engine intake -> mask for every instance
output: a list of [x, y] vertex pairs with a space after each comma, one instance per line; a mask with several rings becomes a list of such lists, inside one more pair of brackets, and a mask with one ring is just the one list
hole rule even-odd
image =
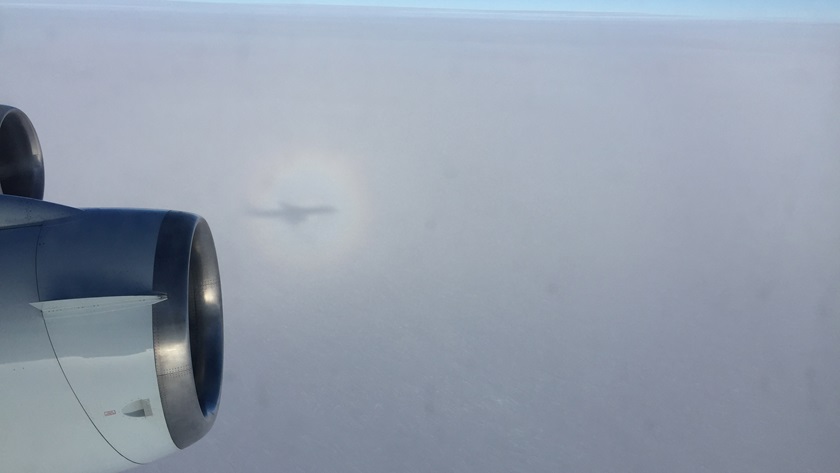
[[180, 448], [185, 448], [205, 435], [215, 420], [219, 402], [222, 376], [223, 336], [222, 300], [218, 266], [213, 237], [205, 220], [194, 215], [178, 212], [169, 212], [163, 219], [158, 238], [154, 269], [154, 291], [168, 294], [168, 300], [154, 306], [154, 351], [162, 402], [172, 440]]

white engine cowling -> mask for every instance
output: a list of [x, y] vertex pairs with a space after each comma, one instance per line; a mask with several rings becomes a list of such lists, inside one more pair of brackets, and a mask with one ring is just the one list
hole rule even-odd
[[[0, 195], [0, 454], [4, 470], [19, 472], [114, 472], [152, 461], [193, 444], [211, 429], [218, 411], [222, 378], [223, 330], [221, 287], [213, 238], [207, 223], [199, 216], [182, 212], [120, 209], [77, 209], [37, 200], [32, 196]], [[8, 159], [33, 159], [37, 148], [37, 162], [41, 162], [37, 137], [32, 149], [0, 142], [0, 163]], [[39, 168], [43, 185], [43, 167], [16, 165], [11, 168], [31, 171], [29, 183]], [[13, 174], [0, 174], [0, 185], [17, 180]], [[26, 116], [15, 110], [11, 114], [27, 125]], [[35, 136], [30, 124], [16, 130]]]

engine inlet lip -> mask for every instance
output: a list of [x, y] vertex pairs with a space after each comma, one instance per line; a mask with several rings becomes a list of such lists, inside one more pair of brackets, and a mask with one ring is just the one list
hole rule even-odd
[[204, 417], [215, 414], [218, 407], [222, 377], [223, 351], [222, 297], [218, 266], [214, 242], [208, 224], [201, 218], [196, 226], [191, 247], [189, 277], [189, 329], [193, 375], [199, 402]]
[[212, 426], [217, 415], [222, 381], [223, 349], [223, 324], [221, 291], [218, 264], [212, 235], [206, 221], [199, 216], [187, 213], [171, 211], [163, 218], [158, 237], [154, 267], [153, 292], [167, 294], [167, 300], [153, 306], [153, 330], [155, 362], [159, 389], [165, 418], [172, 440], [178, 448], [185, 448], [203, 437]]

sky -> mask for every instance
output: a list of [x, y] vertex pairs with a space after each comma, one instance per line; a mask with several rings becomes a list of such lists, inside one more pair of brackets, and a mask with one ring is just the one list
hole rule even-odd
[[614, 15], [683, 17], [702, 19], [742, 20], [789, 20], [815, 22], [840, 22], [840, 3], [830, 0], [805, 0], [801, 1], [783, 0], [742, 0], [734, 1], [716, 0], [704, 1], [632, 0], [518, 0], [477, 1], [473, 0], [160, 0], [154, 1], [128, 0], [34, 0], [23, 2], [12, 0], [0, 0], [0, 5], [35, 8], [52, 7], [81, 9], [96, 8], [143, 10], [153, 10], [169, 4], [193, 3], [198, 4], [298, 6], [314, 5], [323, 6], [352, 6], [397, 8], [418, 10], [430, 13], [449, 15], [482, 12], [494, 12], [498, 14], [529, 13], [562, 13]]
[[[134, 470], [139, 473], [318, 472], [665, 472], [836, 472], [840, 459], [840, 219], [840, 31], [836, 25], [802, 23], [570, 18], [530, 19], [343, 15], [344, 9], [242, 11], [208, 15], [196, 4], [194, 10], [148, 11], [0, 8], [0, 102], [24, 109], [38, 131], [46, 167], [45, 199], [67, 205], [178, 209], [204, 215], [213, 231], [220, 263], [225, 314], [225, 372], [218, 421], [205, 438], [180, 453]], [[335, 209], [298, 223], [263, 216], [285, 204]]]
[[208, 0], [215, 3], [327, 5], [353, 5], [460, 10], [509, 11], [588, 12], [605, 13], [622, 13], [734, 19], [790, 19], [828, 21], [840, 21], [840, 3], [830, 0], [810, 0], [802, 1], [780, 0], [749, 0], [731, 1], [721, 0], [699, 1], [678, 1], [660, 0], [644, 1], [622, 0], [594, 0], [590, 1], [572, 0], [506, 0], [486, 1], [464, 0], [299, 0], [295, 1], [273, 0]]

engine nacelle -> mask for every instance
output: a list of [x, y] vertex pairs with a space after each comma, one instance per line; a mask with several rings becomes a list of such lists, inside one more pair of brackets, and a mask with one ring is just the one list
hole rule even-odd
[[[121, 209], [77, 209], [26, 197], [0, 194], [0, 457], [6, 470], [20, 472], [116, 472], [154, 460], [188, 446], [203, 437], [213, 425], [218, 411], [222, 378], [223, 328], [221, 287], [213, 236], [203, 218], [183, 212]], [[17, 118], [10, 130], [26, 135], [13, 138], [14, 146], [1, 141], [6, 136], [0, 129], [0, 150], [13, 155], [0, 154], [0, 169], [12, 171], [0, 177], [5, 192], [7, 182], [31, 182], [39, 174], [43, 193], [43, 165], [2, 166], [8, 159], [41, 163], [40, 148], [28, 119], [20, 111], [7, 109], [1, 126], [6, 128], [10, 115]], [[33, 146], [21, 148], [27, 137]], [[30, 173], [21, 178], [14, 170]], [[38, 187], [12, 187], [13, 191]]]

